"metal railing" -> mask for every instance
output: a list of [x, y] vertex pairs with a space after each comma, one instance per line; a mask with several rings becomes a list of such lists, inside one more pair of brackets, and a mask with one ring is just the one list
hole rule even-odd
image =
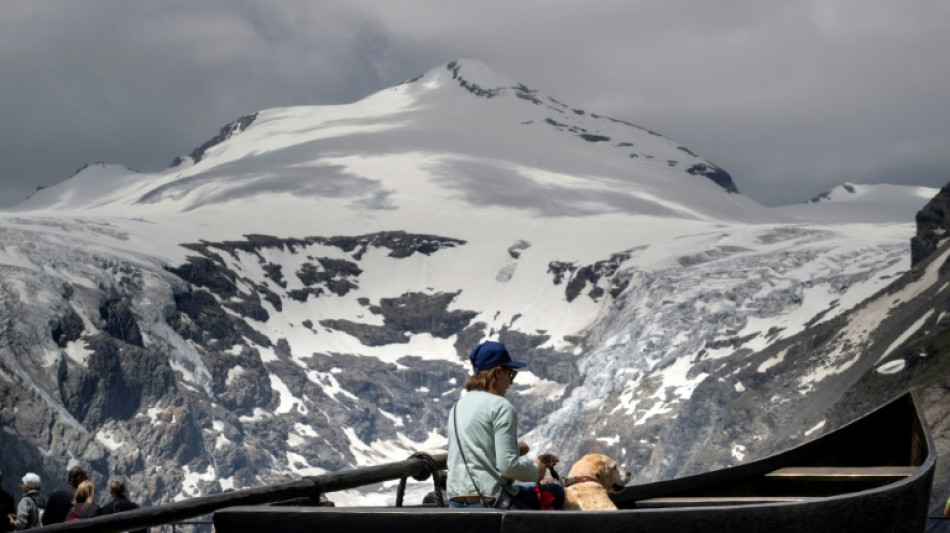
[[[193, 498], [177, 502], [70, 522], [46, 526], [32, 530], [38, 533], [118, 533], [166, 525], [190, 523], [190, 519], [207, 516], [219, 509], [236, 506], [249, 506], [273, 503], [300, 498], [308, 498], [317, 505], [321, 494], [357, 488], [367, 485], [412, 477], [420, 482], [430, 478], [434, 469], [445, 469], [447, 454], [441, 451], [429, 454], [419, 453], [407, 460], [308, 477], [298, 480], [274, 485], [244, 489]], [[177, 530], [178, 525], [172, 525], [172, 533], [184, 533]]]
[[191, 520], [162, 525], [151, 528], [149, 533], [193, 533], [205, 531], [211, 532], [213, 528], [213, 522], [209, 516], [206, 520]]

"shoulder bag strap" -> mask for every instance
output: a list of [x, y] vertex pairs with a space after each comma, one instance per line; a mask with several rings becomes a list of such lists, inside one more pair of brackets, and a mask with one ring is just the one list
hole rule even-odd
[[459, 436], [457, 418], [457, 413], [458, 403], [453, 408], [453, 426], [457, 443], [459, 448], [459, 452], [462, 458], [465, 467], [482, 504], [486, 507], [490, 507], [485, 498], [480, 491], [468, 466], [465, 456], [462, 443]]
[[30, 523], [31, 527], [40, 527], [39, 507], [35, 499], [31, 497], [32, 505], [30, 509]]

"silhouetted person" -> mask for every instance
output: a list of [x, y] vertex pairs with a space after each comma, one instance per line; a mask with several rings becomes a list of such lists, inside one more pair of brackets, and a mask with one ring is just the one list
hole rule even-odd
[[[98, 512], [98, 516], [139, 509], [139, 505], [129, 500], [127, 496], [127, 489], [123, 480], [118, 478], [114, 478], [110, 480], [108, 485], [110, 497], [110, 501], [102, 505]], [[145, 533], [146, 529], [130, 532], [133, 533]]]
[[42, 523], [48, 525], [64, 522], [68, 513], [72, 506], [76, 490], [81, 482], [88, 480], [86, 472], [82, 467], [74, 466], [68, 471], [67, 484], [60, 487], [49, 497]]
[[0, 470], [0, 519], [0, 531], [4, 532], [13, 530], [14, 528], [13, 524], [9, 523], [8, 517], [12, 514], [15, 515], [17, 511], [14, 497], [8, 492], [2, 489], [4, 478], [2, 470]]

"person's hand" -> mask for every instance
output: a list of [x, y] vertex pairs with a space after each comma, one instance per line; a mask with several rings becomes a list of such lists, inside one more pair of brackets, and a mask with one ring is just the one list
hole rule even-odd
[[16, 515], [14, 514], [8, 514], [8, 518], [10, 525], [15, 525]]
[[536, 457], [533, 462], [538, 469], [538, 479], [539, 481], [543, 478], [548, 466], [545, 465], [540, 457]]
[[543, 454], [538, 457], [545, 466], [549, 468], [556, 466], [559, 462], [558, 457], [552, 454]]
[[539, 468], [539, 479], [543, 478], [545, 473], [548, 469], [555, 466], [559, 463], [559, 459], [555, 455], [551, 454], [544, 454], [537, 457], [534, 461], [535, 465]]

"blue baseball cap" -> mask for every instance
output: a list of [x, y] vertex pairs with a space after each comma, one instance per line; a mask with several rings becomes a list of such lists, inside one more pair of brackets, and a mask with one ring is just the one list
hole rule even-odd
[[470, 354], [470, 358], [474, 371], [478, 372], [501, 366], [506, 366], [516, 368], [521, 368], [527, 366], [525, 362], [516, 361], [511, 358], [506, 348], [503, 343], [492, 341], [485, 341], [476, 347]]

